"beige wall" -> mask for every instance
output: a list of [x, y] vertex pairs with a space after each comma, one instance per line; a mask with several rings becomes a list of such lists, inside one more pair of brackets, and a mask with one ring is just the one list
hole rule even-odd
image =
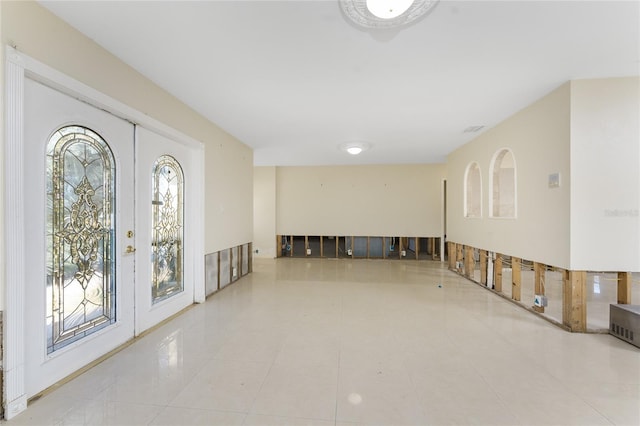
[[[447, 166], [447, 234], [448, 240], [480, 248], [516, 256], [556, 266], [568, 268], [570, 263], [570, 241], [569, 228], [570, 206], [570, 161], [569, 157], [570, 141], [570, 84], [565, 84], [548, 95], [489, 130], [449, 155]], [[514, 154], [517, 170], [517, 217], [513, 219], [489, 218], [489, 167], [494, 154], [502, 148], [510, 148]], [[463, 218], [464, 175], [467, 165], [476, 160], [481, 168], [482, 184], [482, 218]], [[559, 188], [548, 188], [548, 176], [553, 173], [560, 173], [561, 183]]]
[[640, 271], [640, 79], [636, 77], [624, 78], [572, 81], [571, 87], [571, 264], [573, 269], [616, 271], [621, 270]]
[[253, 247], [256, 252], [253, 256], [258, 257], [276, 258], [276, 244], [275, 240], [276, 232], [276, 166], [254, 167], [254, 210], [253, 216], [254, 224]]
[[277, 213], [277, 234], [290, 235], [326, 235], [437, 237], [441, 235], [442, 208], [441, 204], [442, 184], [445, 174], [445, 165], [395, 165], [300, 167], [278, 167], [276, 171]]
[[205, 144], [206, 167], [205, 198], [206, 225], [205, 250], [210, 252], [252, 241], [252, 150], [201, 116], [74, 29], [34, 2], [17, 2], [1, 1], [2, 64], [4, 64], [4, 46], [8, 44], [16, 47], [20, 51], [86, 84], [91, 87], [164, 123]]

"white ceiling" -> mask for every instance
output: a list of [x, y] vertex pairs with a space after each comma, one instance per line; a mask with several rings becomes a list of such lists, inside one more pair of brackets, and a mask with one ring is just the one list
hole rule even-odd
[[[412, 25], [395, 32], [358, 29], [343, 16], [337, 0], [309, 1], [237, 1], [43, 2], [44, 6], [219, 126], [253, 148], [255, 165], [302, 165], [416, 163], [444, 162], [447, 154], [479, 134], [462, 133], [467, 126], [484, 125], [488, 129], [570, 79], [640, 75], [640, 9], [638, 1], [441, 1], [429, 15]], [[339, 150], [338, 145], [351, 141], [367, 141], [372, 148], [355, 158]]]

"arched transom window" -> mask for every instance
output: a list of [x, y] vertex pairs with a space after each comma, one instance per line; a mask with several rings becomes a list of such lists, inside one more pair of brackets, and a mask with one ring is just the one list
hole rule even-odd
[[473, 162], [468, 165], [465, 173], [464, 190], [464, 216], [470, 218], [477, 218], [482, 217], [482, 180], [479, 166], [477, 162]]
[[515, 159], [512, 152], [508, 149], [503, 149], [495, 153], [492, 161], [490, 173], [491, 185], [490, 212], [492, 217], [501, 218], [515, 218], [517, 214], [517, 172]]

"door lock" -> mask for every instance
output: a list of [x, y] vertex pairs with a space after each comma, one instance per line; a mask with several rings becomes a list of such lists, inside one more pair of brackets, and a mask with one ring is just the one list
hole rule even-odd
[[130, 231], [127, 231], [127, 236], [128, 238], [132, 238], [134, 236], [134, 232], [132, 230], [128, 230]]
[[125, 253], [130, 254], [130, 253], [134, 253], [136, 250], [133, 246], [129, 245], [126, 248]]

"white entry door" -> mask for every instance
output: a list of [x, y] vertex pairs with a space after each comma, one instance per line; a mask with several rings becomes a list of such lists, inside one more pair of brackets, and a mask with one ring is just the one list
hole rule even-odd
[[136, 227], [137, 231], [136, 298], [136, 335], [194, 303], [194, 251], [196, 247], [193, 226], [194, 169], [192, 162], [197, 152], [192, 148], [142, 127], [136, 126]]
[[25, 295], [25, 384], [27, 398], [34, 395], [134, 337], [134, 175], [134, 126], [128, 122], [27, 78], [25, 82], [25, 145], [24, 149], [26, 249], [27, 265]]

